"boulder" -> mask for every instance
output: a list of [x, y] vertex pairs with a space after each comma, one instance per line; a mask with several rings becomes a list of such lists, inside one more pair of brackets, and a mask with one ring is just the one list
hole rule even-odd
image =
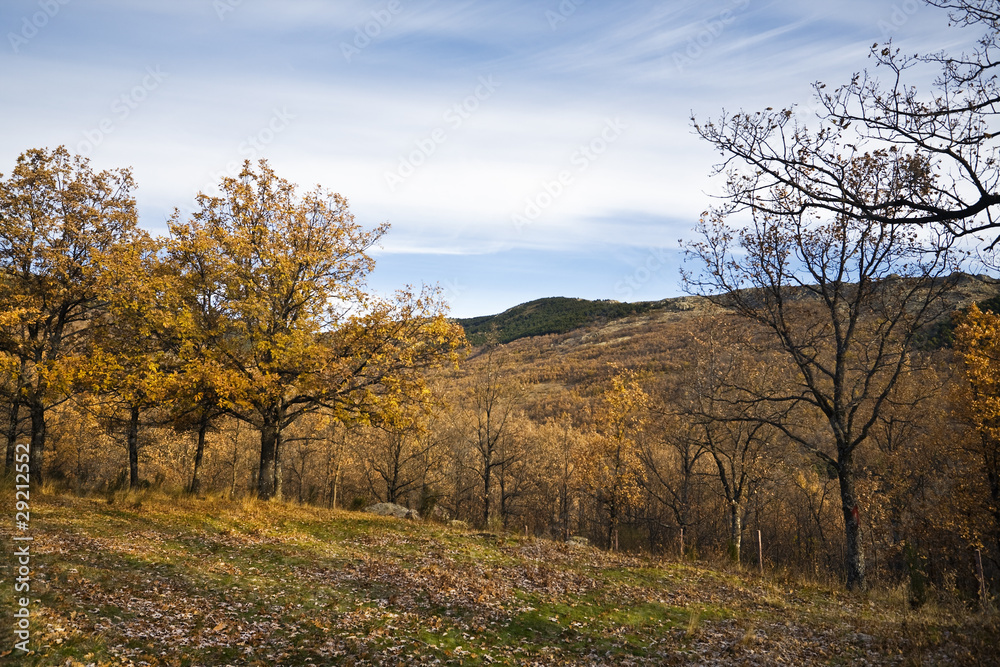
[[364, 509], [365, 512], [383, 516], [390, 516], [403, 519], [414, 520], [420, 520], [420, 516], [418, 512], [394, 503], [376, 503]]

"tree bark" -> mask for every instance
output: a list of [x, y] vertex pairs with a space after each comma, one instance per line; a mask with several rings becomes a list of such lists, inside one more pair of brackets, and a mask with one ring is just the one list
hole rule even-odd
[[45, 416], [45, 407], [39, 395], [35, 394], [29, 398], [29, 408], [31, 420], [30, 447], [30, 479], [37, 489], [43, 485], [43, 470], [46, 429]]
[[845, 555], [847, 575], [847, 589], [852, 590], [863, 590], [866, 586], [866, 570], [861, 528], [860, 513], [856, 495], [856, 482], [852, 461], [849, 459], [841, 462], [837, 468], [845, 527]]
[[130, 408], [130, 416], [127, 431], [127, 440], [129, 463], [129, 490], [137, 490], [139, 486], [138, 461], [138, 437], [140, 409], [137, 405]]
[[7, 442], [5, 458], [5, 472], [10, 473], [13, 469], [15, 458], [16, 442], [18, 431], [19, 419], [19, 415], [21, 404], [20, 392], [16, 391], [12, 400], [9, 416], [9, 421], [7, 433]]
[[741, 561], [742, 516], [742, 508], [739, 501], [730, 501], [730, 533], [729, 554], [732, 561], [738, 565]]
[[260, 461], [257, 483], [258, 498], [262, 500], [268, 500], [275, 496], [275, 464], [277, 451], [279, 430], [277, 420], [266, 420], [261, 429], [261, 438]]
[[203, 459], [207, 429], [209, 421], [204, 414], [199, 424], [198, 437], [192, 479], [189, 489], [190, 494], [197, 494], [200, 489], [200, 483], [199, 474]]
[[274, 489], [273, 498], [277, 500], [281, 500], [283, 496], [283, 472], [281, 455], [282, 451], [281, 430], [279, 425], [276, 435], [274, 446], [274, 472], [273, 485]]
[[483, 526], [488, 529], [491, 516], [491, 509], [490, 498], [492, 489], [491, 482], [492, 463], [488, 458], [484, 462], [483, 482], [484, 486]]

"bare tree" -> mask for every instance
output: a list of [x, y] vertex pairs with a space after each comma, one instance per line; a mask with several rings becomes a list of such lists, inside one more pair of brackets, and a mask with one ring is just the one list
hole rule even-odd
[[[1000, 203], [1000, 164], [997, 153], [999, 89], [995, 74], [1000, 54], [1000, 12], [993, 0], [925, 0], [927, 4], [947, 10], [953, 26], [979, 28], [984, 32], [971, 52], [954, 55], [939, 53], [908, 55], [889, 44], [874, 44], [871, 53], [877, 67], [854, 75], [850, 82], [831, 91], [822, 83], [813, 84], [819, 108], [813, 132], [801, 125], [793, 107], [727, 114], [703, 124], [695, 123], [696, 131], [724, 155], [717, 171], [728, 174], [726, 196], [730, 210], [753, 209], [778, 215], [787, 213], [786, 193], [793, 192], [800, 214], [820, 211], [829, 217], [852, 218], [883, 224], [940, 224], [957, 237], [1000, 227], [995, 211]], [[849, 175], [859, 156], [892, 151], [899, 171], [899, 186], [890, 197], [871, 199], [864, 185]], [[939, 76], [922, 91], [916, 84], [918, 71], [938, 67]]]
[[[940, 315], [949, 280], [943, 278], [957, 266], [952, 236], [901, 225], [886, 225], [854, 215], [825, 220], [802, 206], [803, 196], [780, 186], [761, 194], [759, 209], [751, 198], [749, 224], [741, 230], [728, 225], [726, 211], [713, 211], [697, 228], [703, 240], [687, 245], [688, 258], [701, 267], [694, 273], [685, 273], [686, 288], [727, 306], [771, 331], [785, 356], [797, 370], [797, 384], [790, 391], [781, 386], [759, 392], [756, 399], [798, 406], [822, 414], [827, 429], [797, 428], [793, 420], [776, 420], [771, 423], [837, 470], [845, 529], [848, 588], [865, 587], [865, 563], [861, 533], [862, 523], [857, 495], [855, 451], [867, 440], [896, 383], [907, 373], [911, 342], [919, 329]], [[847, 161], [843, 168], [852, 188], [873, 204], [892, 201], [911, 186], [910, 158], [888, 151]]]
[[492, 500], [496, 484], [495, 474], [499, 468], [510, 464], [506, 457], [517, 453], [517, 448], [508, 445], [505, 441], [512, 437], [512, 424], [516, 409], [516, 399], [520, 390], [514, 381], [508, 377], [506, 366], [507, 361], [497, 346], [491, 344], [483, 353], [486, 357], [486, 363], [476, 380], [473, 388], [472, 401], [474, 425], [471, 435], [471, 443], [476, 455], [476, 471], [481, 481], [483, 502], [482, 523], [488, 526], [493, 516]]
[[729, 554], [733, 561], [740, 562], [744, 512], [746, 505], [759, 491], [773, 462], [778, 431], [772, 424], [782, 419], [788, 404], [752, 400], [765, 383], [774, 383], [776, 373], [768, 358], [747, 343], [754, 336], [749, 327], [734, 326], [731, 316], [709, 318], [697, 336], [691, 349], [693, 359], [686, 403], [679, 408], [701, 434], [705, 447], [715, 464], [722, 493], [729, 512]]

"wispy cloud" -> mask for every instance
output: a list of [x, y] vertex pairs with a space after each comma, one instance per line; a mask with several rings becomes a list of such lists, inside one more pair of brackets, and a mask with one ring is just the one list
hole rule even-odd
[[[891, 20], [893, 40], [925, 50], [969, 42], [975, 35], [943, 30], [943, 13], [926, 7], [894, 18], [894, 0], [803, 3], [786, 0], [714, 0], [668, 3], [561, 0], [535, 1], [347, 0], [343, 2], [243, 0], [71, 0], [19, 49], [0, 48], [0, 99], [9, 131], [0, 136], [0, 172], [28, 147], [64, 144], [76, 151], [100, 133], [87, 152], [98, 167], [133, 166], [143, 224], [158, 232], [174, 207], [191, 208], [195, 195], [245, 159], [268, 158], [281, 174], [307, 188], [319, 183], [348, 197], [359, 220], [372, 224], [387, 220], [394, 226], [381, 257], [387, 278], [398, 279], [409, 265], [417, 278], [462, 279], [464, 308], [490, 308], [503, 293], [470, 276], [473, 271], [496, 277], [513, 270], [533, 276], [508, 296], [549, 295], [562, 285], [588, 286], [612, 299], [615, 280], [629, 270], [622, 258], [685, 235], [718, 186], [708, 175], [716, 156], [692, 134], [688, 118], [716, 116], [720, 110], [808, 102], [812, 80], [836, 83], [869, 64], [867, 50]], [[0, 5], [0, 28], [15, 33], [40, 8], [36, 0], [10, 0]], [[600, 135], [610, 118], [628, 126], [612, 142]], [[511, 221], [531, 203], [539, 209], [526, 226]], [[153, 88], [143, 84], [151, 68], [167, 75]], [[585, 279], [572, 267], [583, 258], [591, 264]], [[602, 151], [583, 160], [580, 151], [592, 143]], [[643, 288], [650, 291], [669, 284], [663, 275]], [[408, 172], [393, 188], [386, 176]], [[497, 83], [487, 95], [481, 87], [484, 79]], [[577, 277], [568, 283], [556, 271]]]

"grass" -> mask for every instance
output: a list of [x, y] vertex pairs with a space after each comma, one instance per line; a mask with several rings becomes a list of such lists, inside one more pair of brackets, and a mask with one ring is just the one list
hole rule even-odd
[[32, 501], [33, 552], [30, 655], [13, 652], [11, 569], [3, 569], [0, 659], [27, 665], [164, 665], [451, 664], [455, 665], [767, 663], [812, 664], [990, 664], [998, 620], [939, 603], [911, 611], [899, 590], [850, 595], [834, 588], [762, 579], [750, 572], [621, 555], [518, 536], [490, 536], [433, 525], [278, 503], [185, 498], [148, 493], [92, 498], [52, 495]]

